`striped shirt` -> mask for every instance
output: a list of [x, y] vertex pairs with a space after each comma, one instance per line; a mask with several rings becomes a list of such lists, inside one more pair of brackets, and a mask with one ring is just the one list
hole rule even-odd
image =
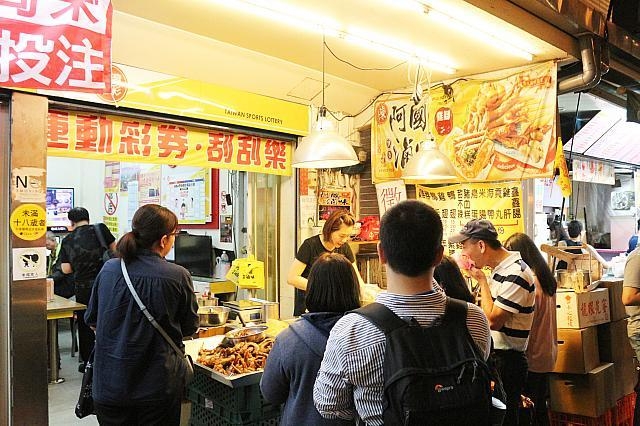
[[[353, 419], [359, 417], [368, 425], [383, 425], [383, 366], [385, 347], [385, 336], [368, 320], [357, 314], [347, 314], [333, 328], [327, 343], [325, 354], [314, 387], [314, 398], [315, 406], [323, 417], [332, 418]], [[418, 295], [402, 295], [387, 293], [380, 293], [375, 301], [389, 307], [398, 317], [413, 317], [423, 326], [430, 326], [445, 313], [446, 296], [436, 284], [436, 291]], [[467, 326], [471, 336], [486, 359], [490, 349], [490, 335], [487, 319], [480, 308], [468, 303]]]
[[532, 272], [527, 264], [523, 261], [519, 252], [510, 252], [510, 255], [497, 265], [493, 270], [490, 281], [490, 290], [495, 305], [504, 310], [512, 313], [500, 330], [491, 330], [495, 349], [526, 351], [528, 339], [533, 320], [535, 297], [535, 282]]

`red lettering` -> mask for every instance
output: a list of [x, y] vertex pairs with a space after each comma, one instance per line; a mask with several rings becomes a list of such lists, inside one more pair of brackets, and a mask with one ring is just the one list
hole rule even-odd
[[218, 132], [209, 132], [209, 145], [207, 148], [208, 161], [221, 162], [230, 163], [233, 155], [233, 135], [228, 133]]
[[265, 167], [275, 169], [280, 169], [284, 170], [286, 166], [285, 164], [286, 156], [286, 146], [284, 142], [270, 139], [267, 139], [266, 142], [265, 151], [266, 163]]
[[77, 115], [76, 120], [76, 145], [75, 149], [78, 151], [87, 151], [105, 153], [110, 153], [112, 150], [113, 136], [113, 130], [112, 121], [104, 116], [88, 115]]
[[166, 125], [162, 124], [158, 126], [158, 139], [159, 157], [169, 157], [171, 153], [176, 153], [175, 158], [179, 159], [183, 159], [188, 149], [188, 145], [187, 130], [183, 127], [175, 125]]
[[120, 131], [120, 143], [119, 152], [131, 155], [141, 155], [145, 157], [149, 156], [151, 151], [150, 138], [151, 123], [141, 123], [137, 121], [123, 121]]
[[261, 165], [260, 156], [260, 150], [261, 140], [259, 137], [244, 135], [238, 135], [238, 144], [237, 163], [241, 165]]
[[47, 146], [53, 148], [57, 148], [68, 149], [69, 145], [69, 115], [67, 112], [55, 111], [49, 111], [47, 118]]

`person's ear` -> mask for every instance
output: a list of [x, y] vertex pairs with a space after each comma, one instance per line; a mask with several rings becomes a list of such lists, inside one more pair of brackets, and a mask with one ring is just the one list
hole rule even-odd
[[479, 239], [478, 244], [481, 254], [484, 254], [486, 248], [486, 244], [484, 240], [480, 240]]
[[436, 253], [433, 265], [434, 267], [440, 264], [442, 261], [444, 257], [444, 246], [440, 245], [436, 251]]
[[380, 242], [378, 242], [377, 245], [377, 251], [379, 258], [381, 264], [385, 264], [387, 263], [385, 255]]

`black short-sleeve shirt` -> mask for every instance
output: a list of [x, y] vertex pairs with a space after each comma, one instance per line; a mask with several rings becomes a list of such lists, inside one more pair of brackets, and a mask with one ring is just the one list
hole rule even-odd
[[[299, 261], [307, 265], [301, 275], [303, 278], [308, 278], [311, 267], [318, 257], [324, 253], [330, 253], [330, 251], [325, 248], [321, 240], [321, 235], [316, 235], [305, 240], [300, 247], [295, 257]], [[297, 316], [301, 315], [306, 311], [305, 300], [305, 291], [295, 288], [295, 296], [294, 315]], [[356, 260], [348, 244], [343, 244], [342, 246], [332, 251], [332, 252], [343, 254], [352, 263]]]
[[[73, 275], [75, 283], [84, 283], [95, 279], [103, 264], [102, 259], [102, 255], [105, 249], [101, 245], [96, 233], [93, 225], [83, 225], [76, 228], [62, 240], [59, 256], [61, 263], [70, 263], [73, 270]], [[105, 224], [98, 224], [107, 245], [109, 245], [115, 241], [115, 237], [111, 233]]]

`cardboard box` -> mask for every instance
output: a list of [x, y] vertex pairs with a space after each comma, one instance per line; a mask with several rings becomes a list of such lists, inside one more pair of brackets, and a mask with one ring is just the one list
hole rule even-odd
[[627, 320], [623, 319], [618, 321], [602, 324], [596, 326], [598, 334], [597, 340], [598, 340], [599, 355], [602, 362], [616, 362], [625, 358], [633, 358], [634, 352], [631, 347], [627, 333]]
[[557, 373], [567, 373], [586, 374], [601, 364], [598, 349], [598, 335], [596, 327], [590, 327], [581, 329], [558, 329], [557, 334], [558, 349], [556, 365], [553, 371]]
[[618, 278], [607, 278], [599, 281], [598, 288], [607, 288], [609, 293], [610, 321], [617, 321], [627, 317], [624, 304], [622, 302], [623, 280]]
[[638, 380], [638, 374], [636, 369], [635, 360], [633, 357], [627, 357], [614, 362], [614, 368], [615, 386], [614, 390], [616, 399], [619, 399], [633, 392]]
[[559, 289], [556, 296], [557, 312], [557, 328], [572, 328], [577, 329], [605, 323], [610, 321], [609, 296], [608, 289], [602, 288], [598, 288], [591, 291], [582, 293], [576, 293], [572, 290]]
[[580, 415], [590, 417], [597, 417], [603, 414], [610, 408], [616, 405], [614, 386], [615, 375], [613, 363], [605, 363], [592, 370], [587, 374], [563, 374], [551, 373], [550, 378], [550, 407], [552, 411]]

